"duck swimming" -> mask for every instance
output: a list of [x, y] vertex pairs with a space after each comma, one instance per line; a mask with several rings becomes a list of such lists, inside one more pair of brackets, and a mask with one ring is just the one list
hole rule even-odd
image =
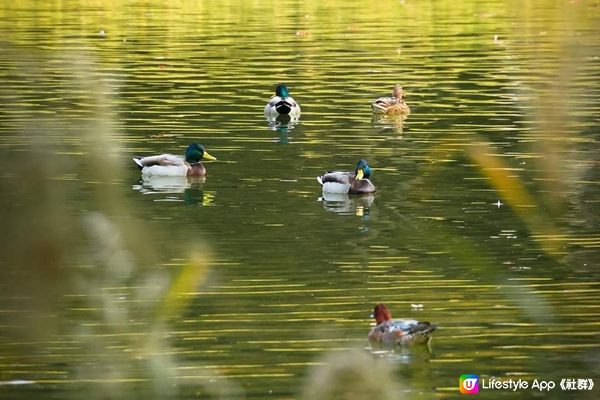
[[166, 154], [151, 156], [140, 158], [134, 157], [133, 159], [144, 175], [171, 176], [193, 176], [200, 177], [206, 175], [206, 168], [202, 165], [201, 160], [216, 160], [216, 158], [207, 153], [202, 145], [196, 143], [192, 143], [186, 148], [185, 159], [178, 156]]
[[394, 87], [392, 94], [392, 97], [381, 97], [375, 100], [372, 104], [372, 109], [374, 113], [380, 113], [394, 115], [406, 115], [410, 114], [410, 109], [408, 105], [404, 100], [404, 93], [401, 85], [397, 84]]
[[317, 177], [317, 181], [322, 185], [322, 189], [324, 193], [357, 194], [375, 193], [376, 189], [369, 179], [371, 174], [371, 170], [366, 160], [362, 159], [357, 162], [355, 172], [345, 171], [338, 171], [326, 172], [324, 175]]
[[266, 118], [274, 118], [280, 115], [288, 115], [292, 118], [296, 118], [299, 117], [301, 112], [300, 107], [294, 99], [289, 94], [288, 88], [284, 84], [279, 84], [275, 90], [275, 94], [269, 101], [264, 110], [264, 114]]
[[415, 320], [392, 320], [390, 310], [384, 304], [380, 303], [374, 307], [374, 315], [377, 325], [373, 327], [368, 336], [370, 342], [391, 345], [395, 344], [404, 345], [426, 343], [431, 339], [430, 335], [436, 330], [437, 326], [428, 322], [422, 322]]

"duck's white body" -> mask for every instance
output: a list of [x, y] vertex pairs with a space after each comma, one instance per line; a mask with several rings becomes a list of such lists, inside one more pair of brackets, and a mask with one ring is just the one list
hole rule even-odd
[[137, 165], [141, 167], [141, 173], [144, 175], [167, 176], [188, 176], [189, 165], [184, 160], [184, 159], [178, 156], [170, 154], [163, 154], [152, 156], [144, 157], [140, 159], [133, 158]]
[[[322, 185], [322, 189], [323, 193], [340, 194], [348, 194], [351, 188], [350, 179], [354, 177], [354, 174], [350, 172], [340, 171], [333, 172], [329, 172], [322, 176], [317, 177], [317, 181]], [[329, 179], [333, 179], [330, 181], [325, 181], [326, 176]]]
[[264, 110], [264, 114], [266, 118], [274, 118], [280, 115], [288, 115], [292, 118], [296, 118], [300, 116], [301, 112], [300, 106], [298, 104], [291, 96], [283, 97], [278, 96], [274, 94], [269, 101]]

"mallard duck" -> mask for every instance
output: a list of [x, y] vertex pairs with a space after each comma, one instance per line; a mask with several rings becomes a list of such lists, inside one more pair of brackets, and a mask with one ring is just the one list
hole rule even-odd
[[141, 158], [134, 157], [133, 159], [144, 175], [179, 176], [206, 176], [206, 170], [200, 161], [203, 160], [216, 160], [216, 158], [207, 153], [202, 145], [192, 143], [187, 148], [185, 155], [185, 160], [181, 157], [169, 154], [165, 154], [145, 157]]
[[371, 174], [371, 170], [366, 160], [362, 159], [357, 162], [355, 172], [345, 171], [336, 171], [326, 172], [324, 175], [317, 177], [317, 181], [322, 185], [323, 192], [328, 193], [355, 194], [359, 194], [374, 193], [376, 190], [374, 185], [370, 182], [369, 178]]
[[436, 330], [437, 326], [428, 322], [423, 322], [415, 320], [392, 320], [390, 310], [384, 304], [380, 303], [375, 306], [373, 315], [376, 321], [376, 326], [372, 328], [368, 336], [369, 340], [373, 343], [406, 345], [410, 344], [427, 343], [430, 339], [430, 335]]
[[406, 115], [410, 114], [410, 109], [404, 100], [404, 93], [401, 85], [397, 84], [394, 87], [392, 94], [392, 97], [381, 97], [375, 100], [372, 104], [372, 109], [374, 113], [395, 114], [402, 114]]
[[279, 84], [276, 88], [274, 97], [273, 95], [264, 109], [264, 114], [266, 118], [274, 118], [280, 115], [288, 115], [293, 118], [299, 117], [301, 112], [300, 107], [294, 99], [289, 94], [288, 88], [284, 84]]

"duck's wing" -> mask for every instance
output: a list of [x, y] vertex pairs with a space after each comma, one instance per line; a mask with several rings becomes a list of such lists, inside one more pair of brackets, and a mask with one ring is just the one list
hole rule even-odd
[[294, 116], [299, 116], [301, 111], [299, 104], [290, 96], [289, 96], [285, 99], [287, 103], [291, 105], [291, 109], [289, 113], [289, 115]]
[[388, 321], [388, 328], [390, 332], [401, 331], [405, 334], [421, 334], [430, 333], [434, 331], [437, 327], [437, 326], [428, 322], [424, 322], [415, 320], [395, 320], [391, 321]]
[[266, 117], [273, 117], [278, 115], [278, 114], [275, 107], [280, 98], [280, 97], [276, 96], [272, 96], [268, 103], [266, 105], [264, 109], [264, 113]]
[[373, 110], [379, 110], [384, 111], [388, 108], [398, 103], [398, 99], [393, 97], [380, 97], [373, 102], [372, 105]]
[[168, 154], [163, 154], [159, 155], [145, 157], [141, 158], [133, 158], [134, 162], [141, 168], [145, 167], [158, 166], [185, 166], [184, 160], [180, 157], [174, 155]]
[[274, 107], [278, 102], [282, 100], [282, 98], [278, 96], [274, 95], [275, 96], [272, 96], [267, 104], [267, 107]]
[[330, 183], [350, 184], [354, 179], [355, 174], [351, 172], [347, 171], [330, 171], [319, 177], [321, 184]]
[[317, 177], [318, 182], [322, 185], [323, 192], [345, 194], [349, 193], [351, 187], [354, 180], [354, 173], [350, 172], [342, 171], [331, 171], [333, 172], [328, 172], [321, 176]]

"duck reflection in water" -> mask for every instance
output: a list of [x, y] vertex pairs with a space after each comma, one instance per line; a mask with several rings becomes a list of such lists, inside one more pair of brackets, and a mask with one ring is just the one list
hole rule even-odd
[[215, 198], [215, 192], [210, 192], [202, 190], [200, 187], [201, 186], [193, 185], [184, 191], [184, 202], [187, 204], [199, 204], [203, 206], [209, 206], [214, 202]]
[[289, 134], [295, 127], [299, 122], [299, 116], [294, 117], [289, 115], [279, 115], [275, 117], [267, 117], [266, 120], [268, 125], [270, 129], [278, 133], [278, 137], [274, 138], [274, 140], [282, 144], [288, 144], [290, 139]]
[[162, 197], [155, 201], [183, 201], [188, 204], [194, 204], [209, 205], [214, 202], [215, 196], [214, 192], [209, 192], [202, 189], [206, 177], [167, 176], [149, 175], [142, 175], [142, 178], [138, 184], [133, 186], [133, 189], [139, 191], [140, 193], [149, 195], [164, 194], [170, 195], [177, 194], [183, 194], [183, 198], [174, 196]]
[[322, 203], [325, 210], [342, 215], [355, 215], [365, 220], [369, 220], [370, 209], [375, 199], [375, 194], [368, 194], [357, 196], [351, 196], [347, 194], [323, 192], [322, 196], [318, 200]]
[[[189, 188], [192, 182], [185, 176], [172, 176], [150, 175], [143, 174], [139, 185], [134, 185], [133, 188], [145, 194], [168, 193], [174, 194], [179, 193], [184, 193], [185, 189]], [[205, 179], [204, 177], [194, 178], [201, 181], [200, 183], [204, 183]]]
[[406, 115], [398, 114], [394, 115], [374, 113], [372, 116], [371, 122], [372, 126], [381, 130], [381, 131], [388, 132], [395, 134], [395, 138], [400, 139], [402, 138], [404, 127], [405, 122], [408, 116]]

